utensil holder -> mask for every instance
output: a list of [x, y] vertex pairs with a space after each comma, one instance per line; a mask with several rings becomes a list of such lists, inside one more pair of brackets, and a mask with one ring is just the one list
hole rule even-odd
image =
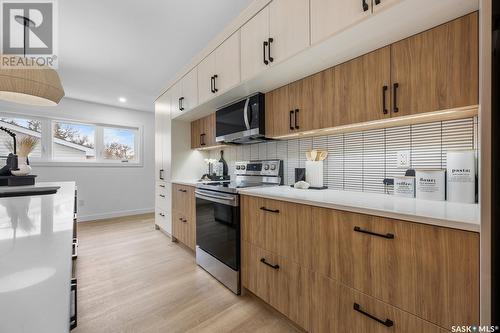
[[312, 187], [322, 187], [324, 186], [323, 181], [323, 161], [307, 161], [305, 162], [306, 172], [306, 180], [310, 185]]

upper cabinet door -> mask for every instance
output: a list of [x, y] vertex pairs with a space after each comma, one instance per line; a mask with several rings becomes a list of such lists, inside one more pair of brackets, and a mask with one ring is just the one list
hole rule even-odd
[[182, 114], [181, 105], [180, 106], [181, 101], [180, 100], [182, 97], [182, 79], [175, 84], [170, 88], [171, 96], [171, 113], [172, 119], [174, 119]]
[[190, 110], [198, 105], [198, 84], [197, 69], [196, 67], [190, 71], [182, 80], [182, 94], [181, 99], [179, 104], [181, 111], [185, 112]]
[[310, 43], [309, 31], [310, 27], [309, 20], [309, 0], [273, 0], [269, 6], [269, 37], [270, 37], [268, 49], [268, 60], [273, 60], [270, 64], [274, 64], [284, 60], [308, 47]]
[[265, 96], [265, 120], [266, 136], [270, 137], [274, 137], [288, 134], [294, 130], [294, 114], [289, 103], [289, 85], [284, 86], [269, 92]]
[[269, 62], [267, 59], [267, 48], [263, 43], [268, 43], [269, 35], [269, 5], [263, 9], [255, 16], [244, 25], [241, 29], [241, 76], [242, 82], [255, 76], [266, 68]]
[[478, 104], [478, 14], [475, 12], [391, 45], [391, 55], [392, 59], [391, 74], [393, 85], [393, 116], [400, 116]]
[[219, 46], [215, 51], [215, 55], [216, 69], [215, 73], [217, 76], [215, 79], [215, 89], [217, 89], [217, 94], [221, 94], [239, 83], [240, 83], [240, 32], [239, 30], [232, 35]]
[[311, 44], [315, 44], [340, 31], [368, 17], [371, 13], [371, 0], [310, 0], [311, 16]]
[[334, 82], [334, 89], [335, 91], [333, 113], [333, 121], [335, 126], [357, 123], [382, 119], [390, 117], [390, 107], [389, 103], [390, 95], [389, 87], [390, 83], [390, 47], [388, 46], [341, 64], [335, 67]]
[[199, 104], [202, 104], [215, 96], [216, 92], [214, 89], [214, 76], [216, 73], [216, 57], [215, 52], [213, 52], [203, 60], [198, 66], [198, 92]]

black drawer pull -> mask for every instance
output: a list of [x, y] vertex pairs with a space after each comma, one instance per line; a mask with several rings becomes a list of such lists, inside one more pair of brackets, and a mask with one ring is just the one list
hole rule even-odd
[[210, 89], [212, 93], [215, 93], [214, 88], [215, 83], [214, 80], [215, 80], [213, 75], [211, 78], [211, 89]]
[[165, 188], [167, 186], [163, 185], [159, 185], [160, 187]]
[[77, 279], [71, 279], [71, 293], [74, 294], [74, 297], [71, 297], [71, 301], [70, 320], [70, 330], [72, 330], [77, 327], [77, 316], [78, 318], [77, 311]]
[[373, 232], [366, 230], [364, 230], [357, 226], [355, 226], [354, 229], [355, 232], [358, 232], [367, 234], [375, 236], [382, 237], [388, 239], [394, 239], [394, 234], [389, 233], [385, 234], [382, 234]]
[[269, 209], [265, 207], [260, 207], [261, 210], [274, 213], [278, 213], [281, 211], [278, 209]]
[[262, 263], [276, 270], [277, 270], [281, 267], [277, 264], [273, 265], [267, 262], [265, 258], [262, 258], [260, 259], [261, 263]]
[[299, 109], [295, 109], [295, 129], [299, 129], [299, 120], [298, 122]]
[[218, 89], [216, 87], [216, 80], [218, 77], [217, 73], [216, 75], [213, 76], [214, 80], [213, 78], [214, 86], [214, 93], [218, 92]]
[[162, 194], [158, 195], [163, 198], [167, 197], [166, 196]]
[[180, 111], [184, 111], [185, 109], [183, 105], [183, 102], [185, 98], [184, 97], [180, 97], [179, 100], [179, 109]]
[[368, 11], [369, 7], [366, 1], [367, 0], [362, 0], [362, 8], [364, 12]]
[[360, 305], [356, 303], [354, 303], [353, 308], [356, 311], [378, 322], [387, 327], [392, 327], [394, 324], [395, 323], [391, 320], [390, 319], [382, 320], [362, 310]]
[[188, 191], [184, 189], [180, 189], [177, 191], [185, 193]]
[[269, 62], [273, 62], [274, 60], [274, 59], [271, 55], [271, 45], [273, 41], [274, 43], [274, 39], [272, 38], [268, 38], [269, 45], [268, 48], [268, 56]]
[[381, 2], [381, 0], [375, 0], [375, 5], [379, 5]]
[[399, 84], [398, 83], [394, 83], [393, 86], [393, 111], [394, 113], [398, 113], [399, 111], [399, 109], [397, 105], [397, 89], [399, 88]]
[[294, 128], [293, 123], [292, 125], [294, 112], [293, 110], [290, 111], [289, 120], [289, 126], [290, 130], [294, 130]]
[[179, 221], [186, 223], [188, 221], [186, 219], [180, 218], [179, 217]]
[[166, 216], [162, 213], [159, 213], [159, 216], [164, 217]]
[[388, 114], [388, 111], [386, 107], [386, 93], [388, 89], [388, 86], [384, 85], [382, 89], [382, 104], [383, 114]]

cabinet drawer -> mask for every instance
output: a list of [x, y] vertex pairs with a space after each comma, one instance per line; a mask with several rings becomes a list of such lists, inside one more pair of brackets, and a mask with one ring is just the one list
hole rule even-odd
[[187, 216], [181, 212], [174, 210], [172, 216], [172, 232], [174, 237], [179, 241], [190, 248], [194, 250], [196, 245], [195, 238], [196, 227], [194, 219], [190, 216]]
[[282, 257], [253, 245], [245, 241], [242, 241], [242, 285], [256, 295], [298, 324], [307, 329], [309, 325], [309, 318], [307, 310], [309, 307], [309, 281], [308, 272], [302, 269], [296, 264]]
[[397, 333], [444, 333], [446, 330], [392, 306], [360, 293], [320, 274], [311, 274], [311, 304], [310, 311], [311, 321], [310, 332], [337, 332], [382, 333], [386, 332]]
[[166, 183], [157, 183], [156, 185], [155, 198], [156, 207], [158, 207], [166, 211], [170, 210], [170, 206], [169, 204], [170, 200], [169, 193]]
[[312, 249], [309, 237], [303, 237], [311, 232], [312, 222], [310, 206], [296, 204], [280, 201], [254, 197], [242, 196], [241, 210], [242, 222], [242, 239], [273, 253], [277, 254], [303, 266], [307, 267], [311, 265]]
[[155, 214], [155, 223], [156, 225], [164, 230], [168, 231], [167, 225], [168, 220], [168, 216], [165, 210], [162, 209], [158, 207], [156, 207]]
[[[455, 325], [468, 325], [479, 321], [479, 235], [475, 233], [352, 213], [341, 212], [332, 210], [326, 220], [331, 224], [338, 224], [328, 230], [324, 230], [320, 235], [319, 248], [324, 250], [319, 258], [331, 258], [327, 265], [319, 265], [328, 275], [353, 288], [386, 302], [445, 328]], [[338, 246], [331, 246], [332, 242]], [[336, 265], [337, 269], [330, 269]]]
[[182, 185], [178, 184], [172, 184], [172, 209], [182, 213], [187, 216], [191, 218], [195, 211], [195, 205], [194, 188], [191, 186]]

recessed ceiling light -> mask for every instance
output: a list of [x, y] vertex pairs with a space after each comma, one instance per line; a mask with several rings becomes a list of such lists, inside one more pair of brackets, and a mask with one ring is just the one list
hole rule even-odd
[[119, 97], [119, 101], [122, 103], [128, 102], [126, 101], [128, 100], [124, 97]]

